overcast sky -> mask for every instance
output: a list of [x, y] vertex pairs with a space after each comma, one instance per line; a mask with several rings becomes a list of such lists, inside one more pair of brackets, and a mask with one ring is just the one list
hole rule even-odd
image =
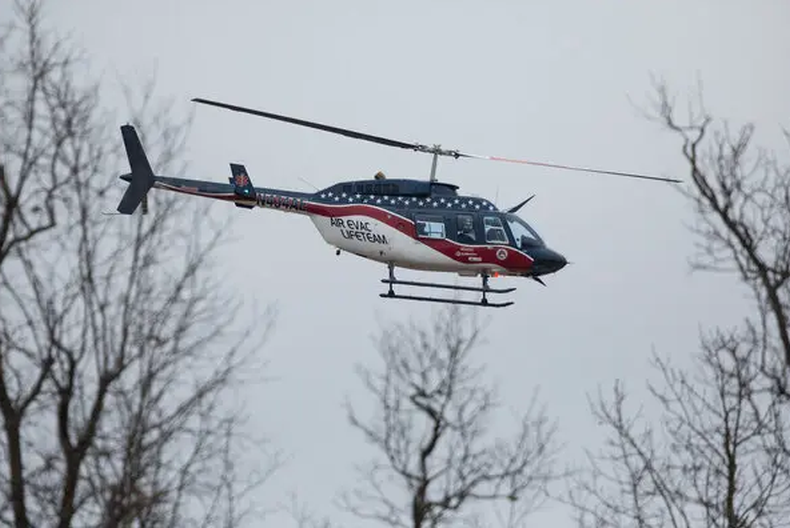
[[[683, 97], [702, 81], [709, 110], [738, 124], [751, 119], [759, 126], [756, 139], [770, 146], [780, 145], [780, 125], [790, 126], [789, 5], [786, 1], [526, 1], [259, 1], [227, 0], [223, 2], [84, 0], [50, 2], [50, 18], [89, 51], [97, 74], [135, 79], [157, 71], [161, 95], [174, 96], [187, 111], [191, 96], [214, 98], [405, 140], [432, 143], [473, 152], [652, 173], [688, 179], [678, 139], [642, 117], [635, 106], [648, 104], [652, 75], [663, 77]], [[495, 199], [502, 208], [537, 194], [521, 213], [553, 247], [574, 263], [547, 280], [547, 289], [527, 280], [501, 280], [518, 288], [512, 308], [483, 312], [490, 317], [487, 345], [475, 353], [498, 385], [503, 403], [517, 410], [537, 386], [559, 424], [570, 457], [583, 447], [594, 448], [598, 433], [588, 411], [586, 395], [621, 378], [636, 392], [644, 386], [651, 348], [682, 363], [696, 351], [700, 327], [738, 322], [744, 312], [744, 293], [731, 277], [690, 274], [687, 262], [694, 240], [683, 224], [691, 219], [689, 205], [670, 185], [480, 161], [442, 159], [438, 178], [460, 185], [463, 192]], [[289, 463], [268, 486], [262, 499], [274, 502], [293, 489], [315, 508], [341, 522], [350, 520], [331, 506], [337, 492], [355, 483], [353, 465], [367, 460], [362, 437], [348, 426], [342, 405], [346, 396], [365, 403], [353, 366], [379, 360], [369, 341], [379, 321], [428, 318], [436, 306], [379, 299], [386, 267], [347, 255], [336, 256], [307, 219], [271, 211], [238, 209], [233, 234], [241, 240], [228, 249], [218, 269], [250, 298], [280, 303], [279, 323], [265, 353], [275, 380], [249, 396], [254, 427], [292, 455]], [[227, 182], [229, 161], [245, 162], [255, 185], [310, 190], [300, 177], [321, 188], [343, 179], [367, 178], [380, 170], [393, 177], [428, 177], [430, 157], [202, 106], [196, 112], [186, 160], [195, 178]], [[553, 505], [533, 518], [534, 525], [570, 526], [567, 511]], [[455, 279], [401, 271], [401, 278]]]

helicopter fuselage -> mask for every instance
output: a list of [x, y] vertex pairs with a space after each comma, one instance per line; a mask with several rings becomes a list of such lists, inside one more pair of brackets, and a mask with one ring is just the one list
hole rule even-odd
[[176, 178], [156, 177], [153, 187], [182, 193], [233, 202], [237, 207], [270, 209], [308, 216], [326, 242], [341, 251], [397, 267], [425, 271], [454, 272], [466, 277], [484, 274], [536, 277], [558, 271], [567, 264], [563, 256], [548, 248], [534, 229], [513, 213], [502, 211], [485, 198], [458, 195], [456, 186], [447, 183], [405, 179], [394, 180], [380, 179], [341, 182], [314, 193], [307, 193], [258, 187], [253, 187], [243, 166], [232, 164], [233, 176], [228, 184]]

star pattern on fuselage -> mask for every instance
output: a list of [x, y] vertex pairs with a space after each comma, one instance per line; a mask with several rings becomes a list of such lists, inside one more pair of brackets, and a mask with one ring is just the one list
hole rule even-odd
[[330, 191], [317, 194], [321, 200], [330, 203], [355, 204], [367, 204], [385, 207], [423, 209], [429, 208], [455, 210], [470, 210], [479, 211], [483, 210], [496, 211], [496, 207], [487, 199], [465, 196], [450, 197], [432, 196], [423, 197], [407, 196], [367, 195], [342, 193], [339, 195]]

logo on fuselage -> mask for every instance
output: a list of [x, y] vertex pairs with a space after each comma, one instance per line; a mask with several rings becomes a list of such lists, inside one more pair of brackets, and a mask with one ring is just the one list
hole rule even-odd
[[242, 173], [235, 176], [235, 185], [240, 187], [244, 187], [248, 185], [250, 183], [250, 179], [246, 173]]
[[503, 249], [505, 248], [501, 248], [497, 250], [496, 255], [499, 260], [504, 260], [507, 258], [508, 254], [507, 250]]
[[330, 217], [330, 225], [339, 229], [341, 235], [346, 239], [372, 243], [376, 244], [387, 245], [388, 241], [385, 235], [375, 233], [371, 226], [371, 222], [367, 221]]

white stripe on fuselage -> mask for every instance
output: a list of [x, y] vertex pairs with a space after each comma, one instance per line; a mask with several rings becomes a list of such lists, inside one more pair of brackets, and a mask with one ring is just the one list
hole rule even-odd
[[448, 271], [458, 271], [483, 269], [505, 271], [502, 267], [488, 263], [460, 262], [455, 260], [385, 223], [364, 215], [355, 215], [331, 218], [318, 215], [310, 215], [312, 221], [326, 242], [344, 251], [384, 263], [393, 262], [396, 266], [421, 270]]

